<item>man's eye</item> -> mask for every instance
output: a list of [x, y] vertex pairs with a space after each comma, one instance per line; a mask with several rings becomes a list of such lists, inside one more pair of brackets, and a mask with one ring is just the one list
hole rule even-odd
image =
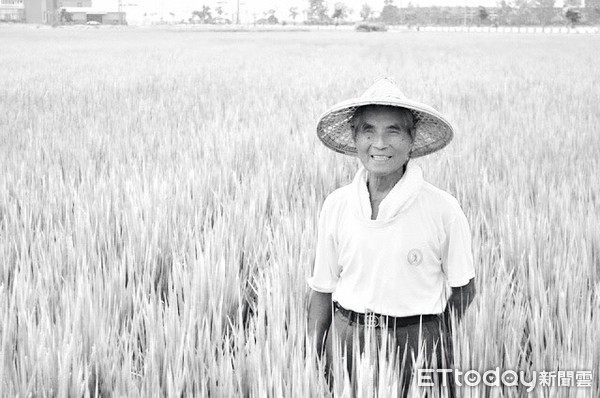
[[389, 130], [387, 133], [394, 136], [394, 137], [398, 137], [398, 136], [402, 139], [408, 139], [408, 135], [403, 132], [404, 131], [396, 130]]

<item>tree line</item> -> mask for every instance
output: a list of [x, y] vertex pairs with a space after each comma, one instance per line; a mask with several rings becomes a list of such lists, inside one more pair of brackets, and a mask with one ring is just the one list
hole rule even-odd
[[[562, 7], [557, 7], [557, 0], [499, 0], [495, 7], [436, 6], [424, 7], [415, 6], [410, 0], [404, 7], [397, 6], [393, 0], [385, 0], [381, 10], [376, 10], [365, 2], [357, 13], [342, 1], [336, 2], [330, 10], [324, 0], [308, 0], [306, 8], [301, 10], [298, 6], [289, 7], [288, 15], [278, 16], [274, 9], [265, 10], [260, 17], [255, 15], [254, 23], [265, 24], [292, 23], [297, 23], [298, 16], [306, 24], [324, 25], [353, 23], [358, 19], [367, 22], [374, 22], [390, 25], [410, 25], [422, 26], [441, 25], [454, 26], [458, 25], [499, 26], [538, 25], [544, 26], [584, 23], [592, 24], [600, 22], [600, 0], [586, 0], [584, 8], [580, 0], [565, 0]], [[201, 23], [233, 23], [228, 19], [224, 18], [222, 9], [218, 6], [214, 11], [208, 6], [204, 4], [200, 10], [193, 11], [190, 22]]]
[[[405, 7], [400, 7], [391, 0], [385, 0], [383, 7], [378, 13], [368, 3], [364, 3], [359, 12], [360, 18], [366, 22], [370, 21], [393, 25], [525, 25], [559, 25], [567, 23], [573, 25], [580, 22], [595, 23], [600, 22], [600, 0], [586, 0], [586, 6], [582, 7], [581, 0], [565, 0], [562, 7], [557, 7], [557, 0], [504, 0], [498, 1], [495, 7], [434, 6], [426, 7], [418, 7], [409, 1]], [[342, 2], [336, 3], [331, 18], [324, 0], [309, 0], [309, 7], [307, 11], [307, 22], [312, 23], [340, 23], [332, 17], [341, 15], [342, 19], [352, 13]]]

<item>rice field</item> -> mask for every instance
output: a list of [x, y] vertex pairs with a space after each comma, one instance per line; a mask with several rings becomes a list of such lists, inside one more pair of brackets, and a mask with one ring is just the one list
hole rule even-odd
[[[593, 371], [590, 387], [537, 386], [529, 397], [599, 397], [600, 387], [600, 182], [600, 89], [600, 35], [451, 34], [423, 32], [364, 34], [345, 31], [246, 33], [187, 32], [149, 29], [97, 30], [4, 28], [0, 30], [0, 396], [38, 397], [119, 396], [301, 397], [342, 396], [347, 381], [339, 371], [330, 391], [306, 339], [307, 276], [311, 274], [318, 212], [325, 195], [352, 180], [358, 161], [328, 151], [315, 136], [316, 119], [328, 106], [361, 93], [378, 75], [392, 76], [409, 97], [426, 102], [443, 112], [458, 128], [454, 141], [442, 152], [418, 160], [428, 181], [457, 196], [471, 224], [478, 296], [454, 334], [457, 368], [483, 371], [494, 368], [533, 371]], [[528, 397], [525, 387], [480, 386], [460, 388], [459, 397]], [[377, 382], [361, 376], [357, 397], [393, 396], [393, 371]]]

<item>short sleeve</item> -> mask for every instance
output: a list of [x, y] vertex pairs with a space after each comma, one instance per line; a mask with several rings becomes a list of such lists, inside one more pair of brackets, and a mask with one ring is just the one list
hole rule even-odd
[[338, 254], [335, 227], [336, 219], [333, 206], [329, 197], [324, 203], [319, 218], [317, 233], [317, 239], [314, 268], [312, 277], [307, 280], [308, 284], [313, 290], [324, 293], [334, 293], [341, 270], [338, 264]]
[[468, 222], [462, 210], [459, 208], [452, 220], [445, 226], [445, 238], [442, 247], [442, 265], [444, 273], [446, 274], [449, 286], [456, 287], [467, 285], [470, 279], [474, 278], [475, 275], [471, 243], [471, 235]]

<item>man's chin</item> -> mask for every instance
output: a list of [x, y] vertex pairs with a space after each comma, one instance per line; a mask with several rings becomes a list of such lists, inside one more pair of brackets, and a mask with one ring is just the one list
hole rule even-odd
[[371, 176], [383, 177], [394, 174], [399, 173], [401, 174], [403, 170], [403, 166], [401, 165], [398, 167], [390, 165], [384, 165], [368, 163], [365, 167]]

